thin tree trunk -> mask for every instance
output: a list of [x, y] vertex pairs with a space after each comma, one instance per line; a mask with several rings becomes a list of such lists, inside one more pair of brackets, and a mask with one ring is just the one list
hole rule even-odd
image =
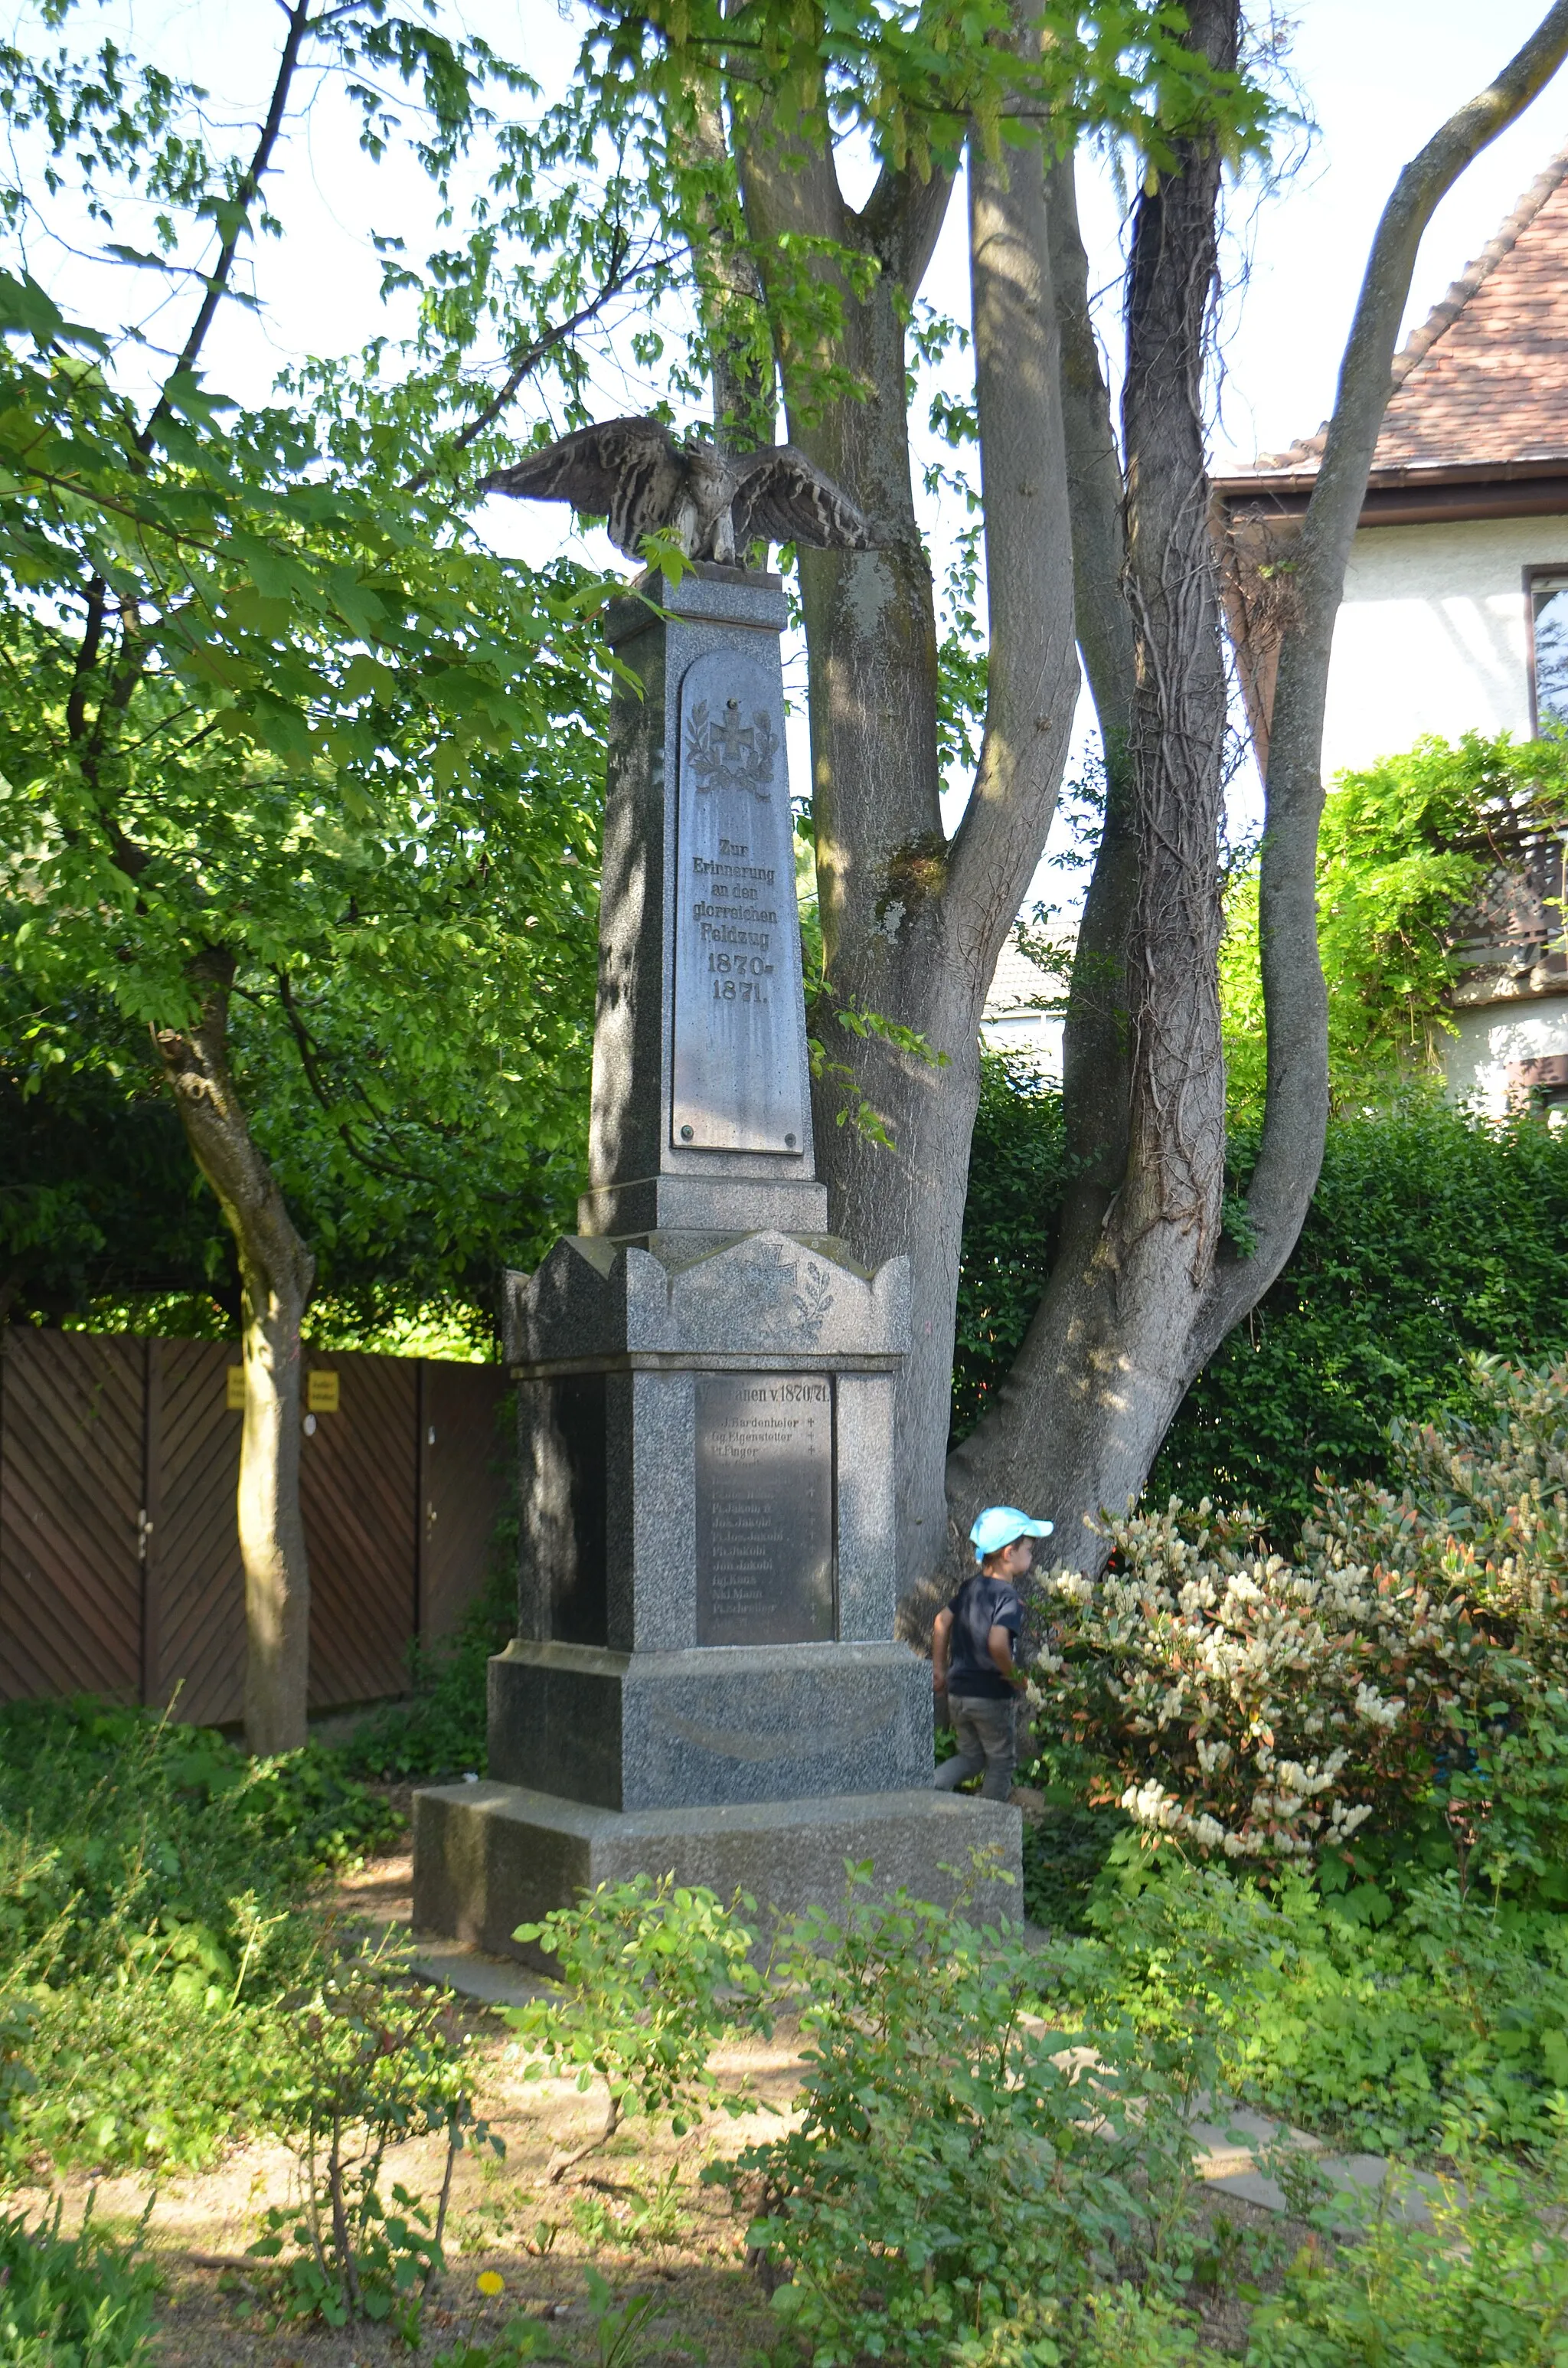
[[235, 1239], [241, 1278], [245, 1395], [237, 1508], [247, 1617], [244, 1720], [247, 1746], [258, 1757], [297, 1748], [306, 1740], [309, 1599], [308, 1566], [299, 1494], [301, 1425], [301, 1326], [315, 1270], [269, 1168], [253, 1138], [229, 1066], [226, 1035], [233, 959], [213, 952], [193, 973], [201, 999], [199, 1017], [189, 1028], [154, 1030], [154, 1041], [193, 1155]]
[[1047, 171], [1047, 197], [1053, 286], [1062, 341], [1062, 393], [1078, 643], [1099, 723], [1105, 772], [1105, 804], [1100, 840], [1077, 936], [1063, 1035], [1062, 1088], [1067, 1173], [1058, 1256], [1068, 1269], [1086, 1263], [1127, 1164], [1132, 1041], [1126, 970], [1139, 889], [1131, 752], [1137, 660], [1132, 618], [1121, 586], [1126, 556], [1123, 483], [1106, 381], [1089, 310], [1088, 263], [1078, 227], [1074, 160], [1069, 154]]

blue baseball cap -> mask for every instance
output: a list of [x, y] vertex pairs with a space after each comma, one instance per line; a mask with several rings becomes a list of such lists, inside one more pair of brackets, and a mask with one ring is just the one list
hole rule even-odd
[[977, 1564], [1023, 1537], [1044, 1538], [1052, 1534], [1052, 1522], [1035, 1520], [1017, 1508], [1006, 1506], [992, 1506], [982, 1511], [971, 1527], [970, 1537], [974, 1546]]

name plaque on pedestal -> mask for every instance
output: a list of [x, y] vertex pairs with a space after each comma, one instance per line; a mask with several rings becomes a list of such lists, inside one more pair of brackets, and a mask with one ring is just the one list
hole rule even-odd
[[805, 1057], [792, 827], [778, 676], [742, 649], [699, 656], [681, 682], [676, 905], [672, 1143], [685, 1149], [801, 1155], [805, 1141]]
[[834, 1519], [835, 1472], [833, 1383], [825, 1374], [749, 1373], [711, 1374], [698, 1379], [696, 1395], [697, 1637], [699, 1645], [753, 1645], [831, 1641], [836, 1633]]

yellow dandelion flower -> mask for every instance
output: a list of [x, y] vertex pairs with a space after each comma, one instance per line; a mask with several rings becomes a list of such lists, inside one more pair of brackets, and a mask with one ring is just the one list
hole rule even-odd
[[477, 2283], [480, 2293], [488, 2297], [498, 2295], [504, 2291], [505, 2282], [501, 2274], [494, 2271], [484, 2271], [478, 2275]]

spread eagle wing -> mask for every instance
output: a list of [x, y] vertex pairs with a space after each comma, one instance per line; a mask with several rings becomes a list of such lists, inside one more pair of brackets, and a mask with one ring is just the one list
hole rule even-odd
[[736, 549], [743, 550], [753, 541], [793, 542], [817, 548], [871, 549], [875, 541], [869, 522], [853, 502], [797, 448], [786, 444], [740, 462], [743, 473], [732, 507]]
[[[524, 498], [564, 500], [585, 514], [608, 517], [614, 540], [635, 556], [635, 535], [667, 522], [655, 513], [665, 507], [669, 491], [678, 484], [680, 466], [676, 440], [666, 426], [654, 418], [629, 417], [604, 422], [572, 433], [510, 467], [493, 472], [482, 482], [481, 490]], [[622, 541], [622, 531], [635, 529], [631, 540]]]

